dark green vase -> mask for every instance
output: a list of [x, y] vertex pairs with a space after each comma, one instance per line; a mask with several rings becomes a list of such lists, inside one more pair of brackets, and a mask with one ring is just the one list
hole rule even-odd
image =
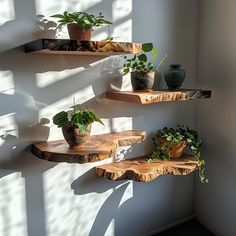
[[181, 69], [181, 65], [179, 64], [172, 64], [169, 69], [164, 72], [164, 77], [166, 82], [169, 89], [174, 90], [179, 89], [181, 86], [185, 78], [185, 70]]

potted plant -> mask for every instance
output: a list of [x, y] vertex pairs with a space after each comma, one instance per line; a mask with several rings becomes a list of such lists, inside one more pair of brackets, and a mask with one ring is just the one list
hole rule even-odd
[[87, 138], [90, 134], [91, 128], [91, 124], [94, 122], [99, 122], [99, 123], [104, 125], [100, 118], [90, 109], [86, 107], [83, 107], [79, 109], [74, 109], [72, 113], [70, 112], [62, 111], [56, 114], [53, 118], [53, 123], [59, 127], [60, 128], [62, 128], [62, 132], [64, 137], [68, 144], [72, 147], [79, 145], [87, 140]]
[[178, 125], [177, 129], [164, 127], [163, 129], [157, 131], [153, 138], [154, 146], [155, 144], [155, 149], [153, 152], [149, 161], [157, 160], [168, 160], [172, 158], [177, 158], [181, 157], [185, 148], [188, 148], [191, 153], [196, 157], [199, 163], [199, 178], [202, 183], [206, 183], [209, 181], [204, 174], [205, 167], [205, 161], [200, 159], [200, 149], [202, 142], [198, 135], [197, 131], [193, 130], [188, 127]]
[[96, 27], [101, 26], [105, 24], [112, 24], [110, 21], [106, 20], [102, 14], [103, 13], [99, 13], [98, 17], [92, 14], [89, 14], [85, 12], [75, 12], [69, 13], [71, 12], [64, 11], [64, 13], [62, 14], [56, 14], [51, 16], [51, 17], [58, 18], [58, 28], [60, 28], [65, 25], [67, 25], [68, 32], [70, 37], [70, 39], [78, 40], [82, 40], [89, 41], [91, 38], [91, 34], [93, 30], [93, 27]]
[[[160, 66], [164, 61], [167, 56], [166, 54], [164, 57], [156, 67], [153, 63], [153, 61], [157, 56], [157, 50], [153, 45], [152, 43], [146, 43], [142, 44], [142, 50], [140, 54], [135, 55], [131, 58], [127, 58], [127, 56], [124, 57], [126, 60], [123, 66], [123, 70], [124, 74], [128, 74], [130, 71], [131, 75], [131, 83], [134, 91], [148, 91], [152, 90], [152, 89], [154, 82], [155, 75], [158, 70]], [[152, 58], [148, 61], [148, 56], [145, 54], [151, 52], [152, 51]]]

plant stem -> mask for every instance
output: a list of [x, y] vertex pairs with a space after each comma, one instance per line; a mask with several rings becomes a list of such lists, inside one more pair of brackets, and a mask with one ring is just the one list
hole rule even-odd
[[74, 96], [73, 99], [73, 104], [74, 114], [76, 110], [75, 107], [76, 105], [75, 100], [76, 100]]
[[167, 53], [161, 60], [157, 66], [156, 70], [157, 69], [158, 72], [160, 66], [162, 65], [167, 57]]

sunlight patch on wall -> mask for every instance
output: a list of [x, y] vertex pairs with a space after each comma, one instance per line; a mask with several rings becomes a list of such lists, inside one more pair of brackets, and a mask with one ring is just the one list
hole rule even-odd
[[37, 87], [42, 88], [43, 88], [61, 80], [62, 80], [75, 75], [85, 70], [85, 69], [80, 67], [78, 68], [61, 71], [50, 71], [42, 73], [37, 73], [36, 76], [36, 81]]
[[[124, 41], [131, 42], [132, 40], [132, 20], [130, 19], [121, 24], [114, 27], [113, 33], [114, 37], [118, 36], [119, 38], [120, 39], [116, 41]], [[122, 35], [121, 33], [122, 31]]]
[[92, 124], [91, 135], [99, 134], [110, 133], [111, 131], [110, 119], [101, 119], [104, 124], [104, 126], [97, 122], [95, 122]]
[[131, 14], [132, 10], [132, 0], [117, 0], [115, 1], [114, 1], [112, 6], [113, 14], [113, 21], [116, 22], [116, 21], [124, 18]]
[[117, 131], [115, 132], [126, 130], [132, 130], [133, 128], [133, 124], [132, 117], [118, 117], [116, 118], [112, 118], [112, 125], [113, 131]]
[[16, 172], [17, 173], [10, 174], [0, 178], [0, 212], [1, 210], [0, 219], [0, 235], [4, 236], [5, 235], [17, 235], [22, 236], [27, 235], [27, 225], [25, 200], [24, 195], [25, 197], [25, 182], [23, 178], [21, 178], [21, 174]]
[[[128, 16], [131, 14], [132, 10], [132, 0], [115, 0], [112, 6], [113, 18], [113, 30], [112, 35], [116, 40], [117, 41], [132, 41], [132, 19]], [[125, 21], [123, 20], [126, 18], [127, 18]]]
[[84, 11], [87, 9], [91, 8], [97, 5], [99, 5], [100, 2], [101, 4], [103, 0], [92, 0], [88, 1], [83, 1], [81, 4], [81, 9]]
[[11, 20], [14, 20], [15, 19], [14, 2], [13, 0], [0, 0], [0, 25], [1, 25]]
[[46, 5], [44, 0], [36, 0], [36, 4], [37, 12], [44, 15], [49, 16], [53, 14], [61, 13], [66, 10], [75, 12], [76, 11], [85, 11], [85, 10], [94, 6], [102, 2], [104, 0], [92, 0], [88, 1], [68, 0], [60, 0], [62, 1], [54, 0], [48, 1]]
[[0, 92], [3, 93], [10, 94], [14, 94], [15, 90], [14, 89], [14, 84], [13, 73], [10, 71], [0, 71], [0, 85], [1, 83]]
[[8, 135], [18, 136], [18, 129], [17, 125], [15, 121], [14, 114], [7, 114], [9, 115], [1, 116], [0, 117], [0, 135], [2, 139], [0, 142], [2, 141], [3, 142], [5, 138], [4, 137]]

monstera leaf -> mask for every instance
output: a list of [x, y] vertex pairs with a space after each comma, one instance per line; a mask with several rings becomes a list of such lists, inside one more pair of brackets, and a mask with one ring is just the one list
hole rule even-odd
[[67, 124], [69, 120], [68, 119], [68, 113], [64, 111], [57, 113], [53, 118], [53, 123], [59, 127], [63, 127]]

